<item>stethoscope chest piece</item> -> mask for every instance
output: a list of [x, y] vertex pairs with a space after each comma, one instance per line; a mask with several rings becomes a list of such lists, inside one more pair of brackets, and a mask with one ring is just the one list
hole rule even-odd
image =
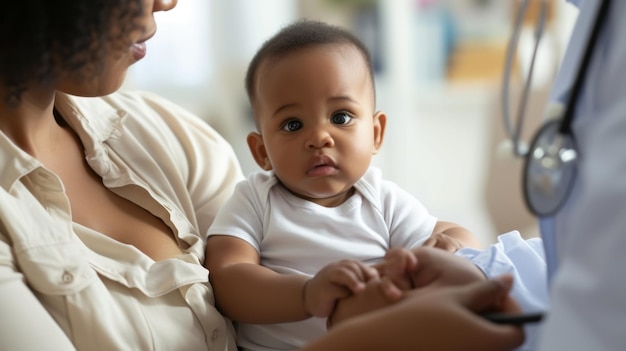
[[561, 119], [555, 119], [545, 123], [536, 135], [530, 146], [529, 152], [525, 160], [523, 186], [524, 197], [529, 209], [537, 216], [549, 216], [558, 211], [567, 198], [575, 181], [577, 170], [577, 155], [575, 142], [571, 133], [562, 133], [560, 129], [562, 125]]

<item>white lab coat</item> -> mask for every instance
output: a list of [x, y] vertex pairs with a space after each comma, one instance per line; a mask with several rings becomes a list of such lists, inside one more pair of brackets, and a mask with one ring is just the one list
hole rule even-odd
[[[566, 205], [555, 217], [541, 219], [542, 236], [546, 244], [546, 258], [554, 267], [549, 283], [550, 298], [547, 319], [538, 329], [538, 336], [531, 332], [527, 336], [530, 343], [538, 337], [538, 351], [568, 350], [626, 350], [626, 97], [626, 0], [613, 0], [599, 36], [576, 107], [573, 128], [579, 151], [579, 173], [575, 188]], [[532, 308], [542, 294], [541, 280], [546, 276], [539, 271], [534, 272], [527, 266], [541, 264], [536, 251], [521, 247], [522, 252], [503, 260], [489, 260], [498, 255], [490, 251], [505, 252], [501, 242], [498, 248], [482, 253], [461, 251], [491, 275], [512, 271], [522, 284], [516, 284], [514, 295], [526, 309]], [[577, 66], [586, 45], [586, 36], [592, 27], [598, 0], [579, 0], [580, 13], [552, 95], [556, 99], [562, 99], [576, 74], [572, 70]]]
[[[608, 14], [599, 37], [577, 105], [573, 127], [580, 154], [579, 175], [574, 195], [564, 209], [558, 213], [554, 220], [554, 231], [543, 231], [542, 236], [554, 235], [555, 250], [546, 254], [555, 256], [557, 265], [550, 283], [551, 295], [550, 313], [542, 331], [540, 350], [622, 350], [626, 348], [626, 221], [626, 113], [626, 1], [612, 0]], [[581, 9], [577, 25], [585, 26], [585, 19], [594, 14], [592, 7], [597, 5], [597, 0], [586, 0], [581, 3]]]

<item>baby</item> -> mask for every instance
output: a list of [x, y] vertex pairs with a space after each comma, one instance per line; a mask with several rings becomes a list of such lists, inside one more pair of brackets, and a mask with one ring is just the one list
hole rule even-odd
[[426, 245], [453, 251], [465, 245], [478, 246], [478, 242], [469, 231], [453, 223], [438, 220], [414, 197], [393, 183], [383, 179], [380, 170], [371, 167], [371, 161], [382, 145], [387, 118], [384, 113], [375, 109], [374, 77], [369, 52], [360, 40], [344, 29], [319, 22], [304, 20], [287, 26], [263, 45], [250, 63], [246, 79], [246, 86], [258, 130], [248, 135], [247, 142], [255, 161], [264, 171], [250, 175], [246, 182], [239, 183], [231, 199], [222, 207], [209, 231], [206, 263], [215, 292], [217, 305], [225, 315], [238, 323], [238, 346], [246, 350], [295, 349], [326, 332], [326, 319], [333, 311], [337, 301], [365, 290], [367, 282], [380, 276], [372, 264], [379, 262], [391, 248], [413, 248]]

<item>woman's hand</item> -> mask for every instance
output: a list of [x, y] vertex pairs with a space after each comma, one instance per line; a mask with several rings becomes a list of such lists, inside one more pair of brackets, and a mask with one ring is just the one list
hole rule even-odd
[[439, 286], [462, 285], [477, 281], [483, 281], [487, 279], [484, 273], [478, 267], [468, 260], [462, 257], [457, 256], [449, 252], [429, 247], [419, 247], [412, 250], [416, 260], [415, 268], [408, 273], [414, 288], [420, 288], [428, 286]]

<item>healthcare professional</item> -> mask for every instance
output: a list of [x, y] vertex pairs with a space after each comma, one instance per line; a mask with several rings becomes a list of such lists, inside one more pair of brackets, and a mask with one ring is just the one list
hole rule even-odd
[[574, 106], [571, 130], [577, 147], [576, 176], [569, 196], [555, 215], [540, 218], [542, 236], [546, 249], [550, 282], [550, 312], [543, 328], [540, 345], [542, 350], [626, 350], [626, 206], [626, 119], [626, 20], [626, 2], [619, 0], [602, 0], [578, 0], [580, 11], [563, 69], [557, 79], [557, 88], [552, 95], [559, 101], [568, 101], [575, 83], [576, 74], [567, 73], [583, 64], [587, 41], [577, 38], [589, 38], [593, 32], [596, 15], [602, 6], [608, 6], [605, 15], [598, 19], [600, 27], [577, 98], [569, 103]]
[[[541, 279], [545, 279], [541, 266], [541, 251], [529, 250], [521, 240], [509, 240], [506, 235], [495, 245], [482, 252], [466, 250], [463, 254], [484, 270], [490, 276], [511, 271], [517, 281], [513, 294], [523, 308], [549, 306], [543, 323], [536, 326], [538, 335], [527, 329], [527, 344], [538, 341], [537, 349], [542, 351], [565, 350], [626, 350], [626, 40], [626, 0], [579, 0], [570, 2], [579, 7], [579, 14], [551, 95], [552, 105], [562, 105], [560, 119], [552, 124], [552, 130], [535, 137], [527, 156], [524, 179], [526, 199], [539, 218], [548, 272], [549, 303], [544, 299]], [[551, 148], [557, 159], [544, 157]]]

